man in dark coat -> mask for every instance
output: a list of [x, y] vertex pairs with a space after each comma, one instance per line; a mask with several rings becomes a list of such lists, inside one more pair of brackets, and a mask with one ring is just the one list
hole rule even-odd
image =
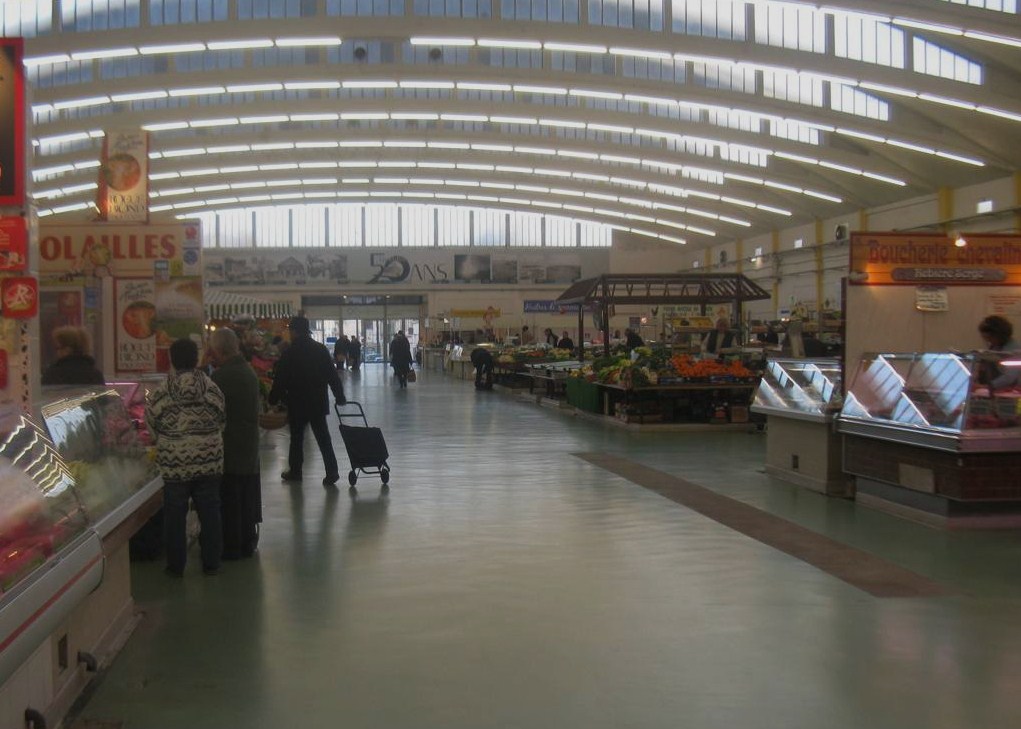
[[223, 434], [224, 448], [224, 471], [221, 486], [221, 518], [223, 530], [223, 558], [228, 560], [252, 556], [258, 543], [258, 523], [262, 522], [258, 419], [261, 408], [259, 382], [254, 370], [241, 354], [237, 336], [230, 328], [219, 328], [210, 336], [210, 359], [216, 367], [211, 378], [224, 394], [226, 423]]
[[329, 486], [339, 481], [339, 468], [326, 420], [329, 409], [327, 388], [332, 389], [337, 405], [346, 402], [342, 384], [328, 349], [311, 338], [308, 319], [297, 315], [288, 323], [293, 341], [277, 362], [272, 387], [268, 398], [271, 405], [284, 401], [287, 406], [290, 431], [289, 468], [281, 474], [285, 481], [300, 481], [302, 477], [304, 435], [306, 426], [310, 425], [322, 455], [326, 473], [323, 484]]
[[474, 367], [476, 372], [475, 377], [475, 389], [492, 389], [493, 385], [493, 373], [495, 361], [489, 350], [485, 348], [480, 347], [473, 350], [470, 355], [470, 360]]
[[397, 378], [401, 388], [407, 388], [408, 374], [411, 369], [414, 360], [411, 351], [410, 342], [404, 334], [403, 330], [399, 330], [395, 335], [390, 344], [390, 353], [391, 365]]

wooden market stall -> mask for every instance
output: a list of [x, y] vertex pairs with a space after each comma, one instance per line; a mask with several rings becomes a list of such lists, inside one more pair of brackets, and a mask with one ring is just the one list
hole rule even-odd
[[610, 313], [619, 306], [699, 305], [704, 316], [708, 307], [717, 304], [733, 304], [738, 323], [742, 318], [742, 306], [745, 302], [769, 299], [771, 294], [742, 274], [702, 273], [677, 273], [673, 274], [606, 274], [574, 283], [555, 300], [559, 306], [578, 306], [578, 330], [579, 358], [584, 360], [584, 314], [587, 308], [594, 308], [603, 336], [604, 354], [609, 355], [610, 329]]

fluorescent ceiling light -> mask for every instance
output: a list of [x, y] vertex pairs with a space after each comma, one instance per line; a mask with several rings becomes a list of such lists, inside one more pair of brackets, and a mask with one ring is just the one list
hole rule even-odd
[[928, 154], [935, 154], [935, 149], [899, 140], [892, 139], [888, 139], [886, 144]]
[[977, 107], [977, 111], [987, 114], [996, 116], [1013, 121], [1021, 122], [1021, 114], [1004, 110], [982, 106]]
[[[514, 151], [513, 146], [509, 145], [485, 144], [473, 144], [470, 145], [471, 149], [480, 151], [501, 152], [510, 153]], [[429, 147], [436, 146], [434, 143], [430, 143]], [[469, 145], [465, 144], [463, 148], [468, 148]]]
[[546, 119], [539, 119], [538, 122], [540, 125], [561, 128], [565, 128], [582, 129], [586, 128], [586, 124], [582, 122]]
[[198, 148], [193, 148], [170, 150], [163, 151], [164, 158], [175, 158], [179, 157], [205, 155], [206, 151], [204, 147], [196, 147]]
[[926, 93], [921, 93], [918, 97], [919, 99], [932, 102], [974, 111], [977, 105], [955, 99], [935, 95]]
[[645, 103], [656, 105], [672, 106], [676, 106], [680, 103], [676, 100], [664, 97], [656, 97], [644, 95], [625, 94], [625, 100], [630, 102]]
[[673, 60], [674, 56], [668, 52], [639, 49], [620, 47], [612, 47], [608, 49], [611, 54], [653, 60]]
[[508, 39], [478, 39], [478, 45], [482, 47], [489, 47], [528, 50], [542, 50], [542, 44], [537, 41], [518, 40]]
[[450, 81], [401, 81], [399, 84], [400, 88], [419, 89], [429, 89], [446, 90], [455, 88], [455, 83]]
[[117, 48], [88, 51], [74, 52], [71, 55], [71, 59], [77, 61], [82, 61], [136, 56], [139, 52], [133, 47], [124, 47], [122, 48]]
[[145, 55], [168, 54], [178, 53], [201, 52], [206, 50], [206, 44], [199, 42], [188, 42], [186, 43], [181, 43], [157, 45], [140, 46], [138, 50], [140, 54]]
[[274, 42], [270, 39], [250, 39], [246, 40], [212, 41], [207, 44], [209, 50], [237, 50], [274, 47]]
[[572, 96], [612, 100], [620, 100], [624, 98], [622, 93], [598, 91], [582, 89], [571, 89], [568, 93]]
[[456, 87], [460, 90], [500, 91], [512, 91], [512, 86], [508, 84], [488, 83], [478, 82], [458, 82]]
[[59, 63], [65, 63], [71, 60], [70, 54], [52, 54], [48, 55], [28, 58], [24, 58], [24, 65], [31, 68], [36, 66]]
[[244, 84], [230, 85], [226, 87], [227, 91], [231, 93], [239, 93], [262, 92], [278, 91], [283, 89], [283, 85], [280, 83], [267, 82], [267, 83]]
[[410, 41], [412, 45], [443, 46], [463, 46], [467, 47], [476, 45], [474, 38], [460, 37], [411, 37]]
[[806, 189], [804, 192], [806, 195], [817, 198], [836, 203], [840, 203], [843, 202], [841, 198], [815, 191]]
[[429, 148], [448, 149], [468, 150], [471, 146], [467, 143], [443, 142], [428, 142], [427, 145]]
[[319, 46], [340, 46], [343, 40], [337, 36], [328, 36], [326, 37], [304, 37], [278, 38], [275, 42], [278, 47], [296, 47]]
[[393, 140], [391, 141], [384, 141], [384, 147], [389, 148], [424, 148], [428, 145], [423, 141], [397, 140]]
[[905, 181], [876, 173], [866, 171], [863, 174], [865, 177], [890, 184], [893, 184], [904, 188], [907, 184]]
[[835, 131], [840, 134], [874, 142], [882, 143], [886, 143], [886, 138], [881, 136], [843, 128], [836, 128]]
[[168, 95], [166, 91], [156, 90], [122, 94], [115, 94], [110, 97], [112, 101], [117, 103], [135, 101], [164, 98]]
[[630, 134], [634, 132], [634, 129], [630, 127], [602, 124], [591, 123], [587, 124], [587, 129], [594, 131], [600, 131], [614, 133]]
[[984, 167], [985, 163], [981, 160], [951, 153], [937, 150], [935, 154], [940, 157], [978, 167]]
[[398, 88], [397, 82], [390, 80], [369, 80], [367, 81], [344, 81], [341, 85], [345, 88], [382, 89], [387, 89]]
[[769, 212], [787, 217], [792, 215], [791, 211], [766, 205], [761, 204], [757, 204], [756, 208], [764, 211]]
[[490, 123], [512, 124], [531, 125], [535, 125], [539, 121], [535, 118], [529, 117], [501, 116], [490, 116], [489, 119]]
[[358, 113], [342, 113], [339, 117], [343, 120], [383, 120], [387, 119], [389, 115], [385, 113], [363, 112]]
[[906, 18], [894, 17], [891, 23], [895, 25], [939, 33], [959, 36], [964, 34], [963, 30], [950, 26], [924, 22]]
[[565, 95], [569, 92], [566, 88], [560, 87], [536, 86], [532, 85], [519, 85], [515, 84], [512, 89], [518, 93], [531, 93], [553, 95]]
[[293, 149], [293, 144], [288, 142], [279, 142], [275, 143], [251, 144], [252, 151], [264, 151], [287, 150]]
[[234, 145], [227, 145], [211, 147], [206, 148], [206, 152], [209, 154], [246, 152], [250, 150], [249, 144], [236, 144]]
[[53, 103], [54, 110], [60, 110], [72, 108], [77, 108], [95, 106], [110, 103], [110, 97], [104, 96], [97, 96], [88, 98], [76, 99]]
[[227, 117], [223, 118], [210, 119], [191, 121], [189, 125], [193, 128], [199, 128], [223, 126], [231, 126], [239, 124], [239, 119], [232, 117]]
[[574, 43], [547, 42], [543, 44], [544, 50], [556, 51], [588, 53], [602, 54], [608, 51], [607, 46]]
[[264, 116], [240, 117], [240, 124], [279, 123], [290, 121], [288, 115], [262, 115]]
[[827, 161], [822, 161], [818, 164], [822, 167], [861, 176], [863, 172], [861, 169], [843, 165]]
[[331, 90], [340, 88], [341, 85], [339, 81], [305, 81], [303, 82], [288, 82], [284, 83], [284, 88], [288, 90]]
[[1021, 39], [994, 35], [973, 31], [965, 31], [964, 36], [971, 39], [990, 42], [1021, 48]]
[[395, 112], [390, 114], [390, 118], [396, 120], [407, 120], [430, 121], [437, 120], [439, 119], [439, 115], [435, 113], [422, 113], [400, 112]]
[[314, 113], [310, 114], [294, 114], [290, 115], [291, 121], [298, 122], [327, 121], [332, 121], [339, 120], [340, 116], [338, 113]]
[[202, 95], [214, 95], [226, 93], [226, 89], [222, 86], [207, 86], [205, 87], [183, 88], [168, 90], [169, 96], [173, 98], [180, 97]]
[[820, 161], [814, 158], [779, 151], [776, 151], [774, 154], [776, 157], [806, 164], [818, 165]]
[[916, 98], [918, 93], [908, 89], [864, 81], [857, 84], [861, 88], [911, 98]]
[[448, 121], [477, 122], [487, 122], [489, 117], [482, 115], [456, 114], [441, 114], [440, 116], [441, 120]]
[[[296, 149], [334, 149], [338, 147], [338, 143], [331, 141], [312, 141], [308, 142], [298, 142], [294, 145]], [[323, 164], [327, 166], [335, 166], [334, 163], [304, 163], [302, 167], [310, 165]]]
[[142, 126], [143, 130], [152, 132], [182, 129], [188, 128], [188, 122], [167, 122], [165, 123], [161, 123], [147, 124]]

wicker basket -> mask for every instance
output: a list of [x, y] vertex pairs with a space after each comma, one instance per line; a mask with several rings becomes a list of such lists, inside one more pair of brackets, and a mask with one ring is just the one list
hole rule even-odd
[[258, 422], [260, 427], [267, 430], [275, 430], [284, 427], [287, 423], [287, 412], [284, 410], [272, 410], [260, 414]]

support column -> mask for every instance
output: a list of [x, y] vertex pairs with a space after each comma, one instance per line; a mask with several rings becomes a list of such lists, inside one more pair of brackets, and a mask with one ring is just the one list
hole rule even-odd
[[954, 206], [954, 192], [952, 188], [945, 186], [938, 189], [937, 194], [938, 219], [946, 230], [947, 221], [953, 220], [954, 216], [953, 212]]
[[869, 229], [868, 213], [866, 209], [860, 209], [859, 212], [858, 231], [868, 231]]
[[820, 328], [822, 323], [822, 315], [825, 284], [824, 259], [824, 249], [825, 239], [824, 235], [823, 222], [817, 218], [815, 228], [815, 241], [814, 250], [815, 268], [817, 309]]
[[[779, 319], [779, 281], [778, 277], [774, 277], [772, 286], [773, 320]], [[780, 232], [773, 229], [771, 237], [771, 252], [776, 262], [780, 252]]]
[[736, 265], [735, 272], [738, 274], [742, 274], [744, 269], [744, 261], [745, 257], [744, 248], [744, 243], [743, 239], [737, 239], [735, 242], [735, 249]]

